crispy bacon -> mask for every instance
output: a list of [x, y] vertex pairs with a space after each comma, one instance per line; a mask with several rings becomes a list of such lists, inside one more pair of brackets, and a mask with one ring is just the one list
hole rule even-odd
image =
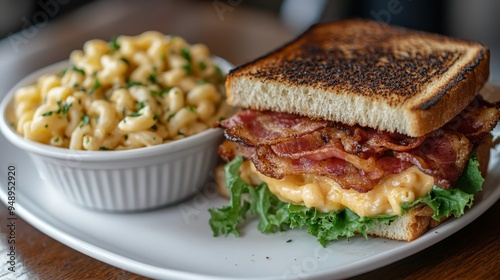
[[500, 110], [479, 98], [442, 128], [422, 137], [411, 137], [396, 133], [389, 133], [359, 126], [349, 126], [333, 122], [317, 120], [290, 114], [265, 111], [244, 110], [229, 119], [222, 121], [219, 125], [225, 128], [226, 141], [219, 147], [219, 153], [225, 161], [229, 161], [237, 155], [243, 155], [246, 159], [251, 160], [262, 174], [278, 179], [286, 175], [303, 174], [313, 174], [330, 177], [335, 180], [345, 189], [352, 188], [360, 192], [370, 191], [385, 175], [399, 173], [412, 166], [416, 166], [425, 173], [434, 177], [437, 185], [446, 188], [450, 188], [460, 175], [474, 146], [496, 125], [500, 118]]
[[230, 140], [225, 140], [218, 148], [218, 152], [221, 157], [224, 161], [228, 162], [235, 158], [237, 155], [241, 155], [244, 159], [250, 160], [255, 153], [255, 147], [251, 146], [244, 146], [237, 142], [229, 141]]
[[305, 174], [303, 173], [316, 174], [322, 176], [327, 176], [336, 180], [342, 187], [355, 189], [362, 192], [372, 188], [373, 183], [377, 179], [371, 179], [372, 176], [358, 169], [348, 162], [337, 158], [331, 158], [323, 160], [317, 160], [306, 158], [290, 159], [277, 156], [269, 146], [261, 146], [257, 148], [256, 153], [251, 159], [254, 163], [257, 169], [263, 174], [267, 176], [279, 179], [286, 175]]
[[281, 157], [294, 159], [305, 158], [317, 161], [333, 158], [341, 159], [350, 163], [358, 169], [363, 171], [381, 175], [383, 173], [380, 167], [377, 163], [374, 157], [363, 158], [353, 153], [348, 152], [343, 143], [345, 143], [349, 137], [345, 135], [345, 138], [342, 138], [343, 132], [333, 128], [326, 131], [317, 131], [307, 135], [292, 140], [279, 143], [271, 146], [274, 153]]
[[497, 109], [500, 108], [500, 103], [491, 104], [480, 98], [476, 98], [459, 114], [453, 119], [445, 125], [443, 129], [463, 133], [473, 144], [477, 144], [482, 138], [494, 128], [500, 119], [500, 111]]
[[220, 122], [219, 126], [226, 128], [225, 133], [226, 138], [235, 141], [243, 143], [250, 146], [275, 144], [281, 142], [313, 132], [329, 125], [329, 122], [320, 120], [316, 121], [309, 118], [295, 115], [270, 111], [266, 111], [244, 110], [230, 118]]
[[[351, 163], [345, 160], [334, 157], [321, 160], [317, 160], [305, 157], [291, 158], [281, 157], [274, 152], [271, 146], [266, 145], [255, 147], [248, 147], [236, 142], [226, 140], [219, 146], [219, 153], [224, 160], [229, 161], [237, 155], [241, 155], [246, 159], [252, 161], [260, 172], [265, 175], [273, 178], [280, 179], [287, 175], [294, 175], [307, 173], [330, 177], [338, 182], [345, 189], [353, 188], [359, 192], [365, 192], [371, 190], [379, 181], [384, 174], [396, 174], [401, 172], [413, 165], [409, 161], [405, 161], [391, 156], [382, 157], [371, 164], [377, 164], [377, 168], [371, 171], [365, 171], [357, 168]], [[370, 160], [375, 160], [375, 158], [370, 158]]]
[[416, 166], [425, 173], [434, 177], [436, 181], [435, 184], [445, 188], [450, 188], [453, 182], [455, 182], [459, 177], [466, 164], [472, 150], [473, 146], [469, 139], [462, 134], [457, 133], [445, 132], [427, 138], [422, 145], [408, 152], [395, 152], [394, 157], [411, 163]]

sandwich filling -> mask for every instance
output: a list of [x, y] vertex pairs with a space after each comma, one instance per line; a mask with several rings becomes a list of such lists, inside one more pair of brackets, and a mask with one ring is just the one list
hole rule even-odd
[[432, 189], [434, 185], [434, 178], [424, 173], [414, 166], [400, 173], [389, 176], [380, 182], [369, 192], [361, 193], [353, 189], [344, 189], [334, 180], [328, 177], [310, 174], [294, 175], [287, 175], [279, 180], [264, 175], [257, 170], [251, 161], [244, 161], [240, 167], [240, 176], [246, 183], [257, 185], [261, 182], [266, 183], [270, 191], [282, 201], [317, 209], [320, 212], [325, 213], [349, 209], [361, 217], [372, 217], [380, 215], [398, 215], [402, 212], [401, 203], [411, 203], [417, 199], [426, 196]]
[[500, 112], [493, 106], [478, 97], [456, 117], [440, 129], [420, 137], [413, 137], [357, 126], [350, 126], [339, 123], [321, 120], [315, 120], [291, 114], [266, 111], [244, 110], [219, 124], [225, 128], [226, 141], [219, 146], [219, 153], [227, 162], [239, 155], [251, 162], [254, 171], [260, 179], [268, 184], [272, 192], [284, 201], [291, 202], [316, 208], [320, 211], [327, 212], [347, 207], [361, 216], [373, 216], [381, 214], [400, 214], [399, 205], [403, 202], [411, 202], [426, 195], [434, 185], [444, 189], [451, 189], [461, 174], [474, 147], [496, 124], [500, 116]]
[[305, 228], [324, 245], [329, 241], [360, 234], [367, 236], [368, 230], [380, 224], [386, 225], [418, 204], [424, 204], [431, 208], [436, 222], [450, 216], [460, 217], [467, 206], [471, 206], [474, 195], [480, 190], [484, 181], [478, 168], [479, 163], [474, 151], [483, 138], [493, 129], [500, 118], [499, 104], [491, 104], [477, 97], [468, 107], [441, 128], [421, 137], [412, 137], [359, 126], [352, 126], [328, 121], [311, 119], [297, 115], [267, 111], [243, 110], [229, 119], [221, 121], [219, 125], [225, 129], [226, 140], [219, 146], [219, 153], [223, 159], [229, 162], [225, 167], [226, 183], [231, 195], [230, 204], [222, 208], [210, 210], [210, 224], [215, 236], [232, 233], [238, 236], [238, 225], [245, 219], [248, 212], [259, 217], [258, 229], [266, 234], [290, 228]]

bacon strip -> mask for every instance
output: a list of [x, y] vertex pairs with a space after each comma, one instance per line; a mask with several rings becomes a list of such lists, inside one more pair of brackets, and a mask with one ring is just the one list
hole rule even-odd
[[481, 98], [476, 98], [459, 114], [444, 126], [444, 130], [454, 131], [462, 133], [472, 142], [476, 144], [487, 134], [494, 128], [500, 119], [500, 103], [491, 104]]
[[337, 181], [343, 188], [348, 189], [352, 188], [360, 192], [365, 192], [371, 190], [379, 181], [383, 175], [400, 173], [413, 165], [409, 161], [405, 161], [394, 157], [381, 157], [375, 163], [380, 167], [371, 172], [366, 172], [357, 168], [348, 161], [333, 157], [322, 160], [316, 160], [305, 157], [297, 158], [284, 158], [279, 156], [273, 151], [271, 146], [267, 145], [256, 147], [248, 147], [236, 142], [225, 140], [219, 147], [219, 153], [224, 160], [229, 161], [233, 159], [236, 155], [242, 155], [245, 159], [250, 160], [254, 163], [257, 169], [264, 175], [278, 179], [282, 179], [286, 175], [311, 174], [315, 174], [329, 177]]
[[219, 126], [226, 128], [225, 133], [226, 138], [235, 141], [243, 143], [249, 146], [254, 146], [258, 144], [263, 145], [269, 145], [278, 143], [313, 132], [328, 126], [330, 122], [320, 120], [316, 121], [309, 118], [295, 115], [270, 111], [243, 110], [230, 118], [220, 122]]
[[496, 124], [500, 118], [500, 111], [485, 101], [478, 99], [441, 129], [421, 137], [409, 137], [401, 134], [384, 132], [358, 126], [348, 126], [337, 123], [319, 120], [315, 120], [295, 115], [265, 111], [245, 110], [219, 124], [225, 131], [226, 138], [232, 141], [226, 141], [218, 148], [222, 158], [228, 161], [239, 154], [252, 161], [262, 174], [279, 179], [286, 175], [303, 174], [315, 174], [332, 178], [346, 189], [352, 188], [360, 192], [370, 191], [385, 175], [399, 173], [412, 166], [416, 166], [425, 173], [434, 177], [437, 185], [448, 189], [458, 179], [466, 163], [474, 144], [478, 143]]
[[[341, 159], [350, 163], [358, 169], [375, 174], [379, 174], [378, 179], [383, 173], [373, 156], [365, 159], [355, 154], [347, 152], [343, 144], [342, 138], [343, 132], [332, 128], [325, 133], [325, 131], [317, 131], [292, 140], [279, 143], [271, 146], [274, 153], [281, 157], [286, 158], [298, 159], [299, 158], [306, 158], [317, 161], [333, 158]], [[349, 138], [345, 135], [344, 142]]]
[[436, 180], [435, 184], [445, 188], [450, 188], [453, 182], [457, 181], [468, 160], [473, 147], [472, 143], [463, 134], [447, 132], [439, 135], [434, 135], [426, 139], [424, 143], [415, 149], [407, 152], [395, 152], [394, 157], [411, 163], [427, 174], [433, 176]]

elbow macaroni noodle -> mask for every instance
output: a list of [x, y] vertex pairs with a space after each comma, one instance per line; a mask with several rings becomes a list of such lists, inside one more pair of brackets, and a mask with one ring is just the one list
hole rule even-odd
[[78, 150], [106, 150], [129, 149], [155, 145], [189, 136], [211, 127], [214, 122], [224, 117], [227, 110], [224, 100], [223, 87], [224, 78], [220, 70], [212, 61], [210, 52], [204, 44], [189, 45], [182, 38], [151, 31], [135, 36], [119, 36], [113, 41], [91, 40], [85, 43], [82, 50], [74, 50], [70, 56], [70, 65], [62, 74], [50, 74], [39, 77], [36, 84], [20, 88], [16, 91], [14, 101], [14, 127], [18, 133], [28, 139], [55, 146]]

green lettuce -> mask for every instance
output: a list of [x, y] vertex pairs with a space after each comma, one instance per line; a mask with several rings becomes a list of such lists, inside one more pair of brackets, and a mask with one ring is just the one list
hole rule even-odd
[[277, 197], [270, 192], [266, 184], [263, 183], [255, 187], [248, 184], [239, 177], [239, 169], [242, 163], [242, 157], [237, 157], [225, 166], [226, 181], [226, 185], [230, 190], [231, 195], [229, 205], [221, 208], [215, 208], [209, 209], [211, 217], [209, 223], [212, 229], [214, 236], [233, 234], [239, 236], [238, 226], [246, 220], [247, 214], [259, 217], [258, 229], [264, 233], [273, 233], [278, 230], [283, 231], [289, 219], [288, 203], [281, 202]]
[[[388, 224], [398, 216], [392, 215], [381, 215], [373, 217], [361, 217], [348, 209], [326, 213], [322, 213], [313, 208], [283, 202], [270, 192], [266, 184], [262, 183], [256, 187], [248, 184], [239, 177], [239, 169], [244, 159], [239, 156], [225, 166], [226, 180], [226, 185], [229, 189], [231, 195], [229, 204], [223, 207], [209, 209], [210, 217], [209, 224], [215, 236], [234, 234], [236, 236], [240, 235], [239, 227], [250, 217], [257, 217], [259, 221], [257, 229], [263, 233], [273, 233], [294, 228], [299, 228], [316, 237], [320, 244], [324, 246], [329, 242], [343, 238], [348, 238], [360, 233], [367, 238], [366, 230], [380, 223]], [[437, 220], [452, 215], [457, 217], [463, 214], [465, 207], [471, 207], [474, 195], [480, 190], [484, 180], [478, 169], [479, 164], [474, 152], [470, 158], [467, 166], [454, 189], [446, 190], [435, 186], [430, 194], [411, 203], [405, 203], [401, 205], [404, 212], [418, 203], [424, 203], [430, 206], [435, 212], [433, 218]]]
[[484, 180], [478, 168], [479, 167], [479, 163], [477, 159], [477, 155], [474, 151], [470, 157], [467, 165], [462, 175], [456, 183], [455, 188], [446, 190], [435, 185], [432, 192], [431, 192], [425, 197], [418, 199], [411, 203], [403, 203], [401, 206], [404, 211], [419, 203], [425, 203], [434, 210], [433, 218], [438, 221], [449, 216], [459, 217], [464, 214], [465, 207], [471, 207], [474, 197], [477, 192], [481, 191]]

